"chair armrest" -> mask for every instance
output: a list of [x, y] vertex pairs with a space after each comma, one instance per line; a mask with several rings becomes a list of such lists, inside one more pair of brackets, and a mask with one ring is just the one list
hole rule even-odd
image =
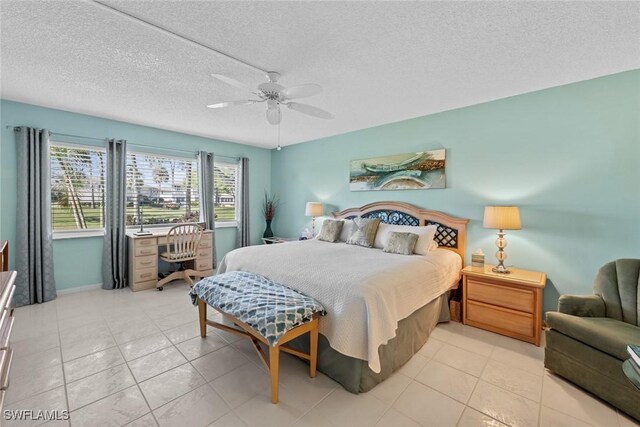
[[561, 295], [558, 302], [558, 312], [581, 317], [605, 317], [605, 306], [604, 301], [600, 296], [596, 295], [580, 296], [582, 295]]

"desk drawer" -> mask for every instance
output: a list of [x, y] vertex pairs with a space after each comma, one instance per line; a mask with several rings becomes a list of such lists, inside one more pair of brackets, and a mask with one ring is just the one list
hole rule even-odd
[[136, 239], [135, 242], [136, 247], [140, 247], [157, 246], [157, 238], [153, 237], [152, 238]]
[[146, 268], [138, 269], [135, 272], [134, 277], [134, 281], [137, 282], [148, 281], [153, 280], [157, 280], [157, 269], [154, 267], [150, 268]]
[[134, 252], [135, 256], [137, 257], [151, 255], [157, 256], [158, 250], [157, 246], [153, 245], [154, 246], [138, 246], [136, 245]]
[[212, 240], [210, 235], [203, 235], [198, 247], [201, 248], [211, 248], [212, 246]]
[[210, 258], [206, 260], [202, 259], [196, 259], [195, 262], [195, 266], [197, 271], [203, 271], [212, 269], [213, 265], [212, 258], [211, 260]]
[[141, 256], [135, 257], [135, 269], [154, 268], [157, 266], [157, 255], [149, 255], [147, 256]]
[[156, 288], [157, 284], [157, 280], [152, 280], [148, 281], [140, 282], [135, 282], [132, 284], [130, 284], [130, 287], [133, 292], [141, 291], [143, 290]]
[[527, 337], [534, 337], [534, 322], [533, 315], [502, 308], [474, 301], [467, 301], [467, 313], [466, 317], [468, 321], [481, 325], [490, 330], [499, 329]]
[[200, 260], [211, 260], [212, 258], [212, 248], [210, 247], [208, 248], [199, 248], [197, 252], [197, 258]]
[[466, 282], [467, 299], [486, 303], [529, 313], [533, 313], [535, 308], [534, 299], [534, 292], [530, 290], [504, 286], [496, 284], [479, 281], [469, 278]]

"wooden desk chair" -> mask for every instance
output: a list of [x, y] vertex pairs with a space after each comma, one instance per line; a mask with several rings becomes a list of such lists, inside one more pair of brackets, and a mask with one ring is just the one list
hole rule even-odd
[[197, 224], [184, 224], [175, 226], [168, 231], [167, 238], [167, 252], [160, 253], [160, 258], [168, 263], [180, 263], [179, 270], [172, 273], [157, 282], [157, 289], [162, 292], [164, 284], [175, 280], [184, 279], [190, 286], [194, 285], [191, 276], [202, 278], [205, 275], [201, 272], [193, 269], [185, 268], [185, 262], [196, 260], [198, 247], [202, 236], [203, 230], [201, 226]]

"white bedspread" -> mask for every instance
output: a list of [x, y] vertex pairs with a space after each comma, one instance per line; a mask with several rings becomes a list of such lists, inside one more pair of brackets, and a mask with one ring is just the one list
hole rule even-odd
[[228, 253], [218, 267], [218, 273], [237, 270], [251, 272], [262, 275], [274, 281], [298, 290], [320, 302], [326, 309], [328, 314], [320, 321], [320, 331], [328, 340], [332, 348], [345, 355], [368, 361], [369, 367], [375, 372], [381, 372], [378, 347], [394, 337], [398, 322], [442, 294], [457, 282], [461, 264], [460, 256], [449, 250], [439, 248], [426, 255], [415, 255], [409, 256], [386, 253], [379, 249], [372, 249], [340, 243], [330, 243], [314, 240], [246, 247]]

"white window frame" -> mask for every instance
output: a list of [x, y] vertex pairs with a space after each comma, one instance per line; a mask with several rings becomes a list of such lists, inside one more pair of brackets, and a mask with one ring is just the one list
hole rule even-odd
[[[51, 221], [52, 239], [55, 240], [60, 240], [80, 238], [103, 237], [105, 233], [105, 227], [86, 229], [64, 230], [53, 230], [53, 221], [52, 202], [49, 206], [49, 216]], [[64, 142], [51, 139], [49, 146], [49, 151], [53, 147], [58, 147], [70, 149], [82, 150], [82, 149], [102, 152], [106, 155], [106, 147], [98, 145], [81, 144]], [[51, 188], [52, 171], [50, 170], [49, 185]], [[49, 163], [51, 169], [51, 151], [49, 153]], [[105, 175], [103, 178], [106, 184], [107, 177], [105, 168]]]
[[[127, 150], [126, 157], [130, 155], [148, 156], [152, 156], [168, 158], [187, 161], [194, 161], [198, 169], [197, 175], [199, 179], [199, 168], [200, 166], [196, 156], [192, 157], [176, 154], [160, 154], [152, 151], [148, 152], [132, 150], [133, 151]], [[195, 222], [185, 223], [171, 223], [170, 225], [164, 224], [144, 224], [144, 228], [157, 231], [168, 231], [173, 227], [178, 225], [193, 224]], [[140, 225], [126, 225], [126, 230], [136, 230], [140, 228]], [[200, 195], [200, 184], [198, 178], [198, 200], [201, 204]], [[125, 168], [128, 166], [125, 160]], [[126, 207], [125, 209], [125, 218], [126, 216]], [[126, 217], [125, 222], [126, 224]]]
[[[238, 224], [238, 204], [237, 206], [238, 197], [239, 169], [239, 162], [223, 161], [225, 160], [219, 161], [214, 158], [214, 169], [216, 165], [228, 166], [235, 167], [236, 173], [236, 184], [234, 205], [234, 209], [235, 219], [231, 221], [215, 221], [215, 228], [237, 228]], [[214, 215], [215, 213], [215, 185], [214, 187]]]

